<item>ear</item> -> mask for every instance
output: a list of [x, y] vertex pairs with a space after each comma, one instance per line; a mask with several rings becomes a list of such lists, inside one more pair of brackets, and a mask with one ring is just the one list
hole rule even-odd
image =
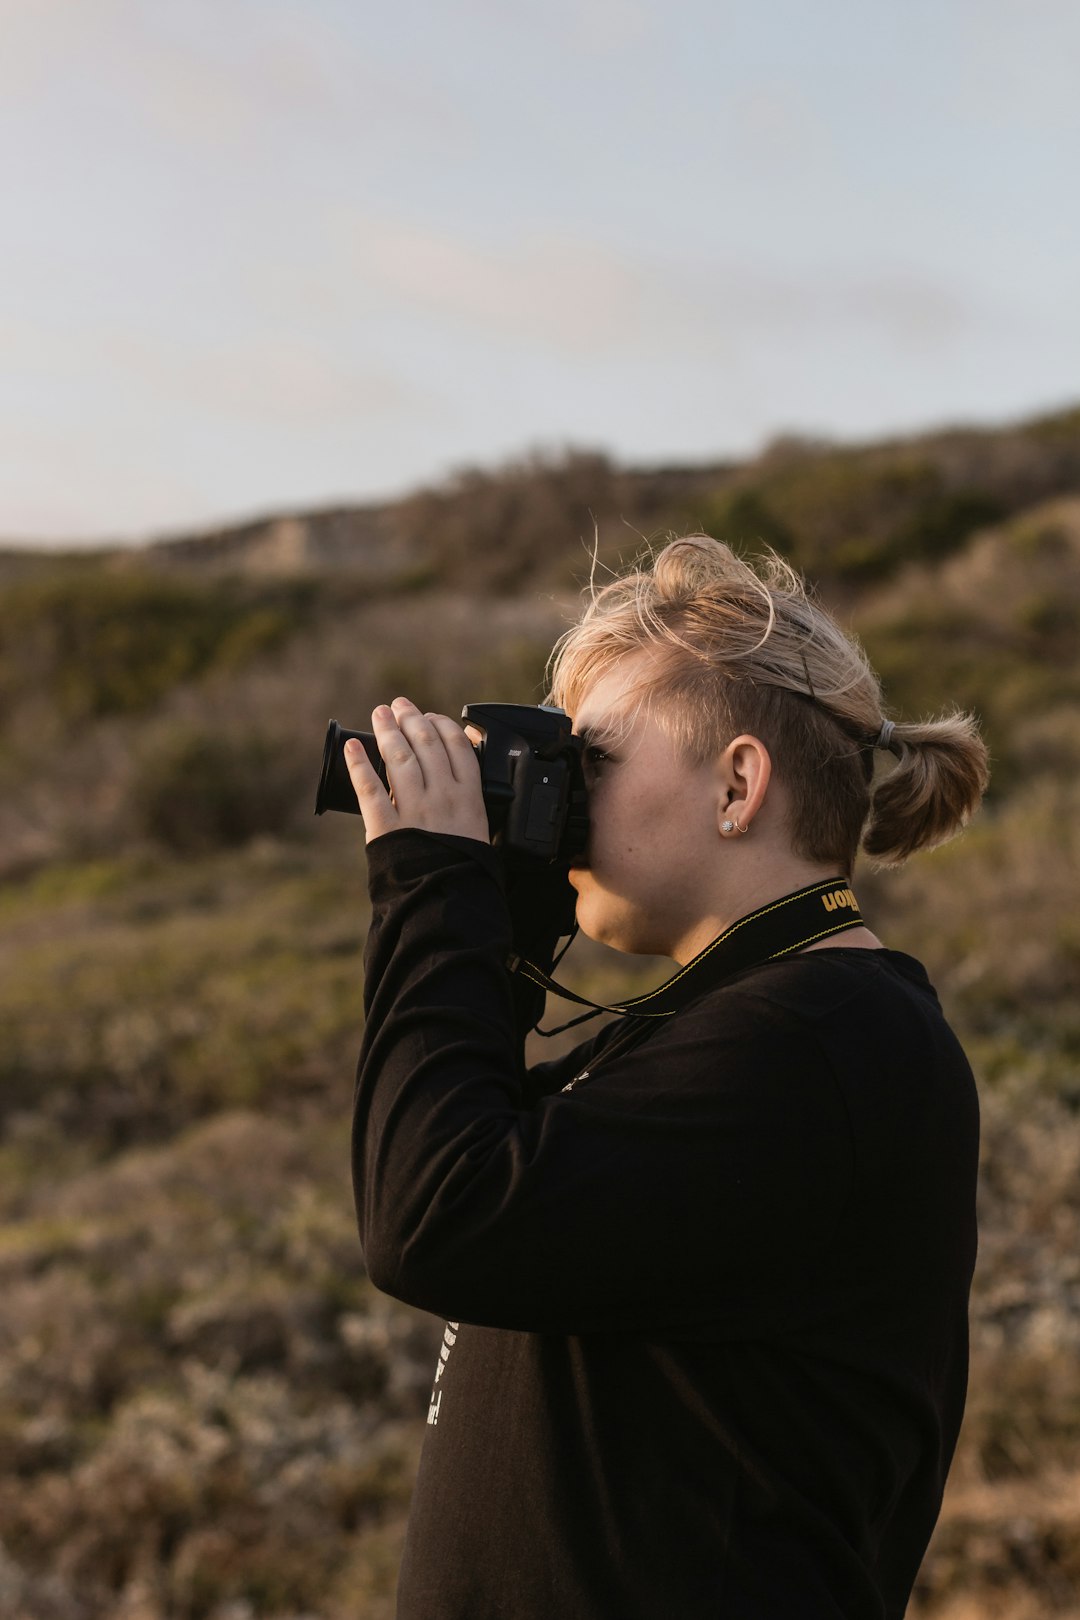
[[718, 821], [723, 837], [737, 837], [749, 832], [754, 819], [763, 805], [771, 778], [772, 764], [768, 750], [761, 740], [749, 734], [737, 736], [728, 746], [717, 763], [720, 792], [718, 802]]

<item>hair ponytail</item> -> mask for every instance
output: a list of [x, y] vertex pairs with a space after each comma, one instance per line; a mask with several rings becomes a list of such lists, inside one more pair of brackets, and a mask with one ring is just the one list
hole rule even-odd
[[898, 865], [918, 851], [940, 845], [961, 829], [978, 806], [989, 779], [988, 754], [973, 716], [956, 711], [936, 719], [918, 723], [896, 723], [889, 746], [899, 760], [894, 769], [872, 789], [869, 819], [862, 840], [862, 848], [874, 861], [887, 866]]

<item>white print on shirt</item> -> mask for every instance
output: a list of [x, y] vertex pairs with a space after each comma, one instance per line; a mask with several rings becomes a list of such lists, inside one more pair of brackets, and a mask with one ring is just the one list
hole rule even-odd
[[443, 1343], [441, 1347], [435, 1373], [435, 1386], [433, 1390], [426, 1423], [437, 1427], [443, 1391], [436, 1389], [443, 1374], [452, 1348], [455, 1343], [460, 1326], [458, 1322], [448, 1322], [445, 1327]]

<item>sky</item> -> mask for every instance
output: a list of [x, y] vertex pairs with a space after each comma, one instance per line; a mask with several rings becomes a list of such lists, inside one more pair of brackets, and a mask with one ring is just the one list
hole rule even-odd
[[1000, 423], [1080, 401], [1080, 4], [1056, 0], [421, 0], [0, 0], [0, 542], [136, 540], [284, 510], [387, 498], [472, 466], [579, 445], [636, 465], [741, 457], [784, 432], [855, 441], [960, 422]]

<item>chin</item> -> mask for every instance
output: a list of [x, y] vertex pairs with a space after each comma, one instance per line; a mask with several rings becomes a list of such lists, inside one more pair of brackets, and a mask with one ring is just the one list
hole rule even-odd
[[575, 915], [580, 932], [596, 942], [609, 945], [615, 943], [611, 937], [610, 919], [605, 919], [602, 898], [597, 896], [595, 889], [591, 889], [584, 869], [571, 869], [569, 879], [578, 896]]
[[647, 955], [664, 955], [663, 949], [652, 942], [650, 931], [645, 929], [640, 920], [633, 917], [614, 915], [604, 906], [602, 897], [582, 895], [579, 890], [576, 918], [580, 932], [593, 941], [624, 954]]

